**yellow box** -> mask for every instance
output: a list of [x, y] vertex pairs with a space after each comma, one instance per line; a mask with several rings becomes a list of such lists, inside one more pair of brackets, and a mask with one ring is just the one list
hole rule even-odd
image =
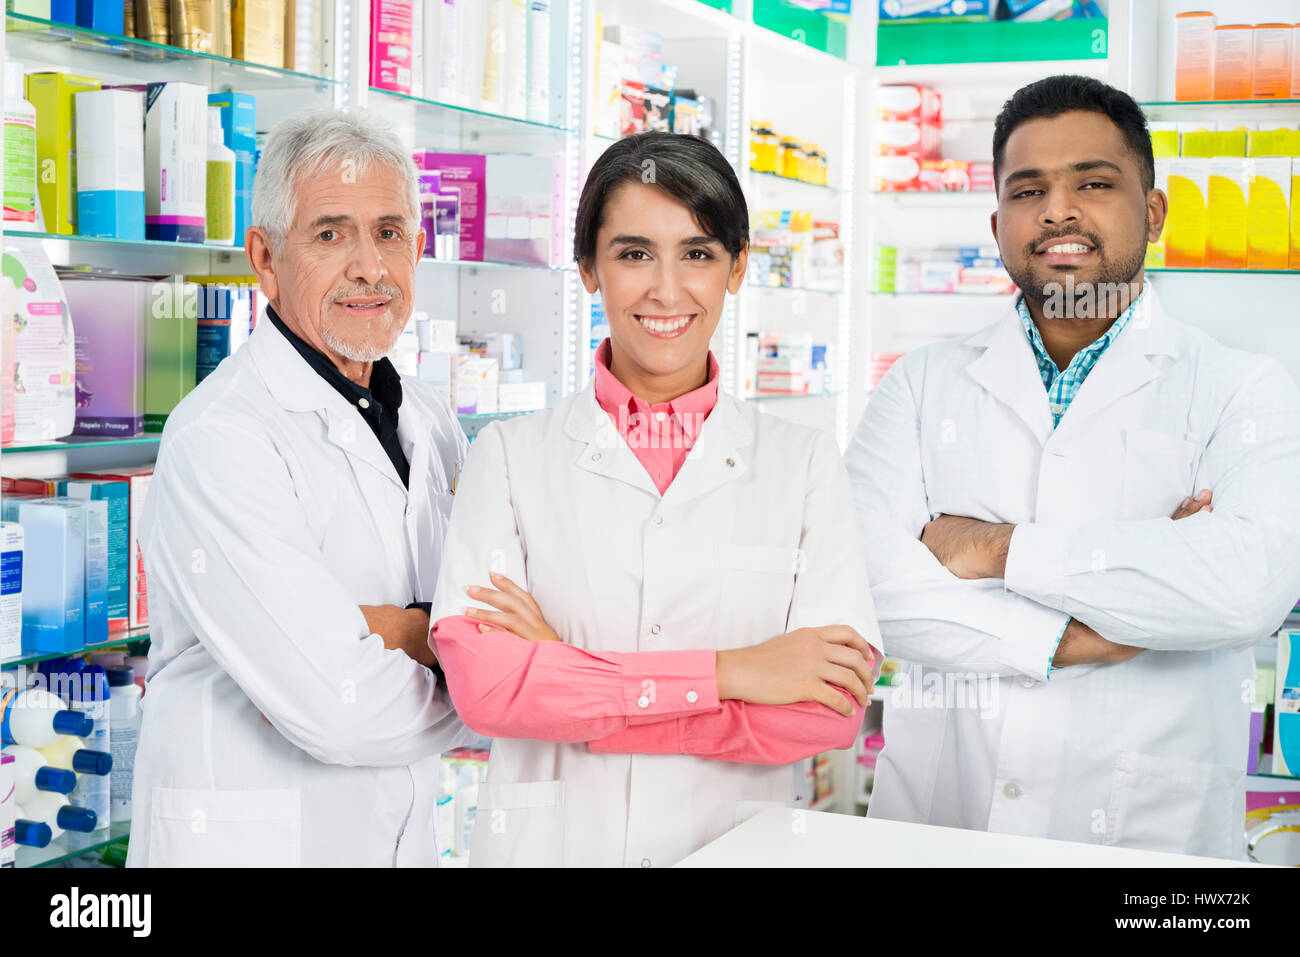
[[233, 0], [232, 15], [232, 45], [235, 58], [283, 69], [285, 64], [285, 51], [284, 32], [286, 15], [284, 0]]
[[101, 89], [99, 79], [63, 73], [36, 73], [26, 77], [26, 97], [36, 109], [37, 182], [46, 232], [74, 236], [77, 232], [77, 195], [74, 93]]
[[1244, 157], [1246, 152], [1248, 134], [1242, 130], [1232, 132], [1198, 132], [1182, 134], [1181, 155], [1187, 157], [1214, 157], [1221, 156]]
[[1179, 155], [1179, 134], [1176, 122], [1156, 122], [1148, 123], [1154, 158], [1174, 157]]
[[1169, 215], [1166, 228], [1166, 266], [1173, 268], [1196, 268], [1205, 266], [1208, 220], [1209, 158], [1192, 158], [1180, 157], [1169, 159], [1168, 181]]
[[1246, 158], [1233, 157], [1213, 157], [1209, 161], [1208, 220], [1207, 231], [1206, 266], [1212, 268], [1244, 268], [1247, 263], [1247, 203], [1250, 179]]
[[1253, 269], [1287, 269], [1291, 247], [1289, 242], [1292, 189], [1292, 168], [1294, 160], [1289, 157], [1257, 157], [1247, 160], [1250, 172], [1248, 224], [1247, 234], [1248, 244], [1247, 267]]
[[[1147, 244], [1144, 262], [1144, 268], [1159, 268], [1166, 266], [1166, 245], [1165, 238], [1167, 231], [1167, 222], [1158, 239]], [[1168, 169], [1170, 160], [1166, 157], [1157, 157], [1154, 162], [1154, 187], [1168, 194]]]

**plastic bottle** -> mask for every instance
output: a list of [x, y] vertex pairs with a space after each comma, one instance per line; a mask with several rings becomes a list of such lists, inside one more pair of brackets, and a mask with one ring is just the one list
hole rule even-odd
[[112, 754], [82, 747], [82, 738], [64, 735], [51, 745], [39, 750], [48, 766], [74, 771], [79, 775], [92, 775], [107, 776], [111, 774], [113, 763]]
[[[111, 721], [108, 677], [102, 666], [88, 664], [80, 658], [62, 658], [43, 662], [38, 668], [46, 674], [52, 688], [64, 697], [71, 709], [81, 712], [92, 720], [92, 731], [81, 738], [80, 748], [106, 755], [110, 764], [99, 773], [80, 773], [76, 787], [68, 799], [75, 806], [89, 808], [95, 812], [100, 828], [107, 828], [110, 822], [110, 781], [108, 770], [111, 766]], [[50, 762], [66, 767], [57, 759]]]
[[93, 721], [81, 713], [67, 709], [57, 696], [43, 689], [33, 688], [20, 692], [10, 689], [0, 700], [0, 745], [18, 744], [41, 749], [53, 743], [62, 735], [87, 735], [93, 732]]
[[76, 774], [71, 770], [50, 766], [41, 751], [24, 746], [12, 745], [4, 748], [4, 753], [15, 759], [15, 796], [19, 804], [23, 804], [43, 791], [66, 795], [72, 792], [77, 782]]
[[225, 146], [220, 109], [211, 106], [208, 110], [208, 136], [206, 194], [206, 242], [214, 244], [235, 245], [235, 154], [233, 150]]
[[97, 817], [92, 809], [67, 804], [61, 795], [45, 793], [38, 796], [23, 806], [26, 815], [25, 819], [46, 824], [49, 828], [53, 839], [57, 839], [65, 830], [86, 833], [93, 832], [97, 826]]
[[135, 683], [141, 690], [142, 696], [145, 691], [149, 660], [147, 656], [142, 655], [140, 656], [128, 656], [125, 660], [125, 664], [133, 669], [135, 676]]
[[7, 60], [5, 64], [3, 171], [3, 220], [5, 229], [37, 230], [37, 197], [36, 112], [34, 106], [25, 99], [25, 76], [21, 62]]
[[110, 816], [112, 821], [129, 821], [132, 816], [132, 777], [141, 717], [140, 710], [141, 689], [135, 682], [133, 669], [127, 666], [114, 666], [106, 668], [110, 691], [111, 743], [113, 765], [110, 784]]
[[53, 832], [49, 825], [32, 819], [21, 806], [15, 808], [16, 816], [14, 832], [14, 839], [16, 844], [41, 848], [48, 846], [53, 838]]

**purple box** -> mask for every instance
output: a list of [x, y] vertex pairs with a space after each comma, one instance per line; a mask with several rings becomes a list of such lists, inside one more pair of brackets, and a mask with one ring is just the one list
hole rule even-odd
[[139, 280], [93, 279], [61, 276], [75, 334], [76, 368], [76, 416], [73, 435], [131, 437], [142, 435], [144, 427], [144, 396], [145, 328], [151, 283]]
[[440, 172], [441, 191], [445, 193], [454, 189], [460, 194], [460, 260], [480, 261], [484, 260], [484, 234], [486, 207], [486, 156], [479, 154], [443, 153], [417, 151], [412, 155], [417, 169]]

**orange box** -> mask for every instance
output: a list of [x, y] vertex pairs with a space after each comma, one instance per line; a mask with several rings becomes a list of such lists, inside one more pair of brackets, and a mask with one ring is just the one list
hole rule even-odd
[[1212, 12], [1180, 12], [1175, 19], [1176, 46], [1175, 57], [1175, 99], [1179, 101], [1203, 101], [1213, 99], [1213, 85], [1216, 18]]
[[1215, 40], [1213, 75], [1213, 100], [1246, 100], [1251, 98], [1252, 90], [1253, 45], [1254, 27], [1248, 24], [1217, 25], [1214, 32]]
[[1253, 40], [1253, 62], [1252, 99], [1287, 99], [1291, 89], [1292, 35], [1294, 30], [1291, 24], [1268, 23], [1255, 25]]
[[1300, 24], [1296, 24], [1292, 30], [1291, 90], [1289, 98], [1300, 99]]

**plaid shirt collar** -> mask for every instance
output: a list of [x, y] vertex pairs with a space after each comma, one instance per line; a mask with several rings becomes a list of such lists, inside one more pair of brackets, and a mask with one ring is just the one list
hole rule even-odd
[[1022, 295], [1017, 299], [1016, 308], [1033, 350], [1047, 395], [1055, 426], [1059, 424], [1070, 404], [1094, 366], [1127, 325], [1146, 293], [1145, 287], [1139, 295], [1101, 337], [1076, 353], [1065, 370], [1060, 370], [1049, 356]]

